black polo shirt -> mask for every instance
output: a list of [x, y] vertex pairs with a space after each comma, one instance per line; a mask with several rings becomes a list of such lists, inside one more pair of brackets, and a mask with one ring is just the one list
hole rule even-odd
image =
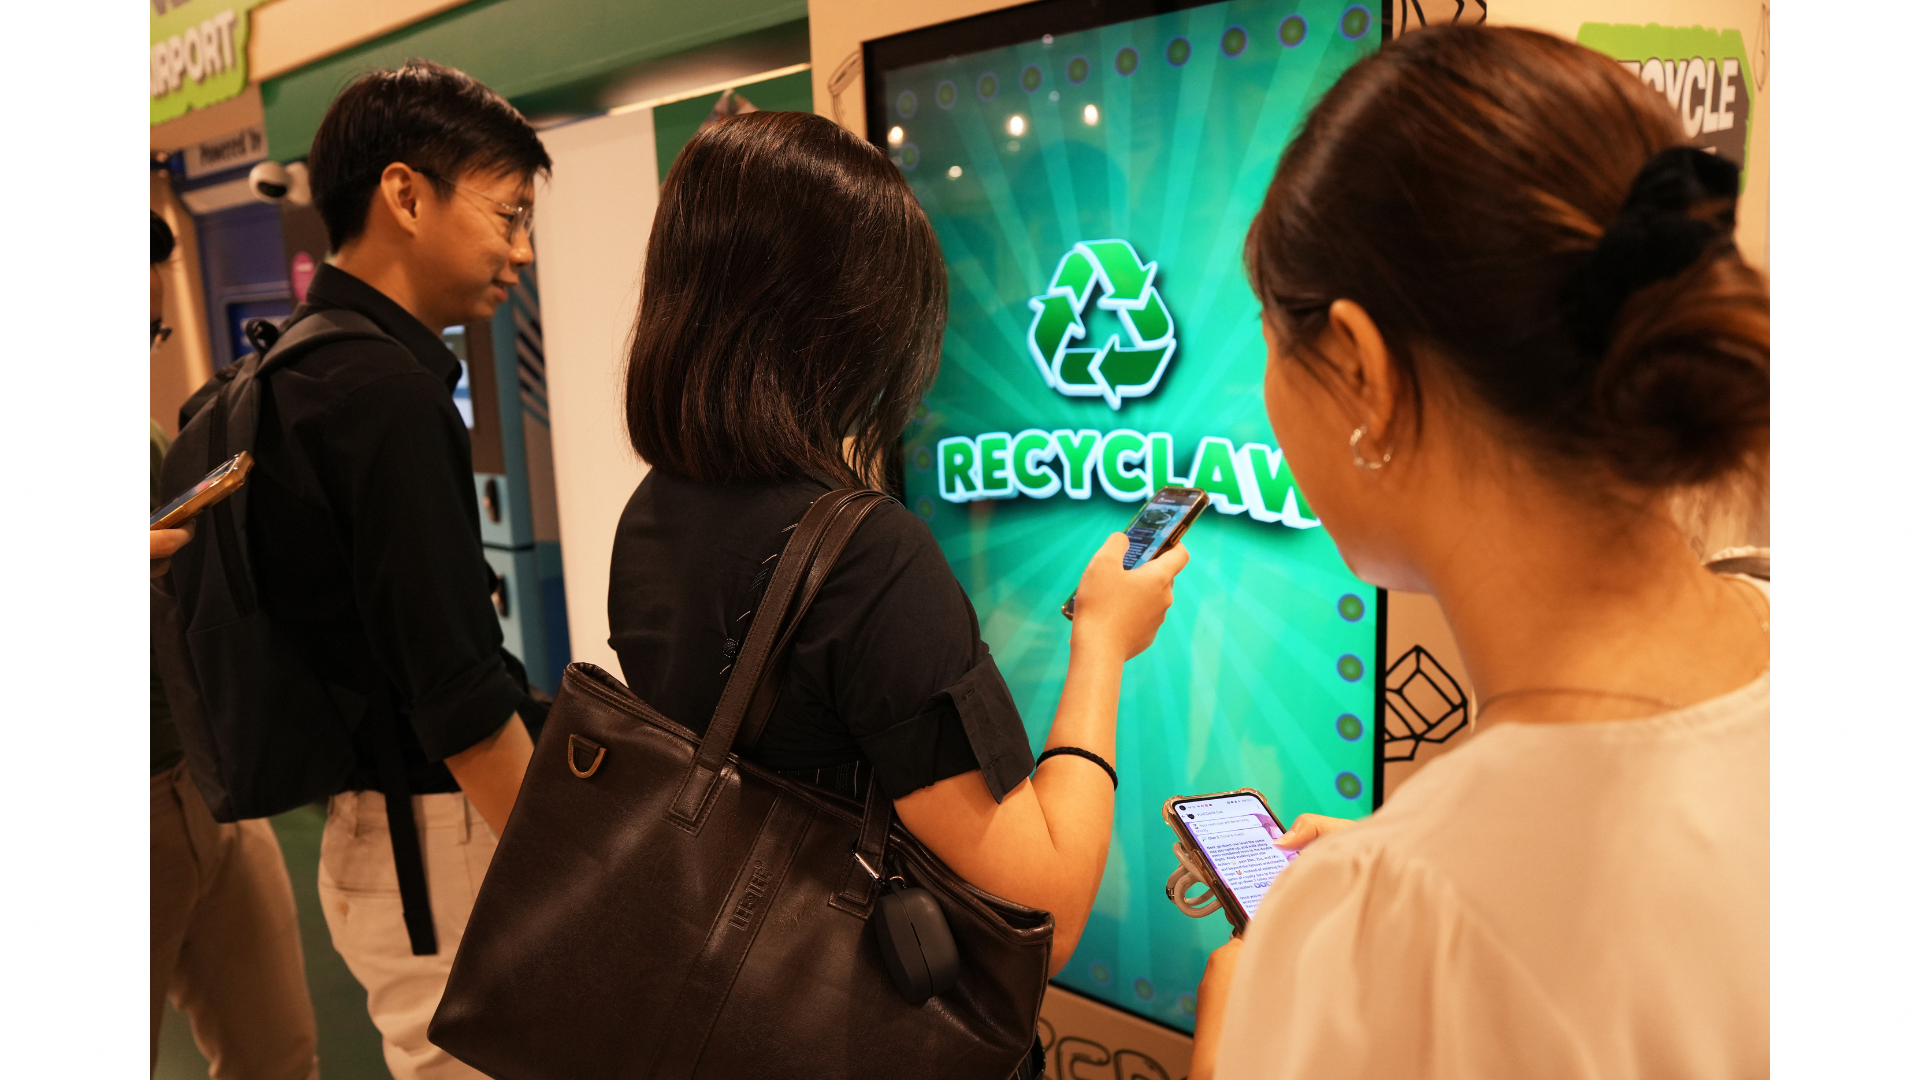
[[[853, 534], [794, 635], [782, 691], [751, 759], [767, 767], [854, 795], [873, 777], [893, 799], [978, 767], [996, 801], [1033, 771], [1033, 756], [1018, 710], [980, 632], [976, 614], [925, 522], [891, 499], [874, 509]], [[809, 479], [758, 485], [709, 485], [654, 470], [642, 481], [622, 515], [615, 537], [609, 595], [610, 638], [630, 689], [668, 717], [698, 732], [706, 730], [790, 528], [827, 486]]]
[[[492, 575], [483, 555], [468, 433], [451, 397], [460, 375], [459, 363], [437, 334], [377, 289], [327, 264], [315, 275], [297, 317], [314, 310], [345, 307], [370, 319], [400, 344], [362, 340], [325, 345], [270, 376], [265, 387], [248, 504], [250, 541], [261, 600], [276, 625], [300, 643], [322, 677], [372, 697], [384, 693], [403, 719], [399, 735], [410, 789], [417, 794], [459, 790], [442, 761], [497, 731], [515, 711], [521, 694], [502, 660], [502, 633], [491, 603]], [[378, 789], [369, 731], [360, 731], [361, 764], [348, 789]]]

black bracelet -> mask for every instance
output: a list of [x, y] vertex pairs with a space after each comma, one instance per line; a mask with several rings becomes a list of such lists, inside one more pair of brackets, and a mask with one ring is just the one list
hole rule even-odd
[[1035, 767], [1052, 757], [1059, 755], [1070, 755], [1086, 759], [1101, 767], [1109, 776], [1116, 791], [1118, 784], [1117, 773], [1112, 765], [1095, 753], [1078, 747], [1068, 746], [1059, 746], [1043, 751], [1036, 760]]

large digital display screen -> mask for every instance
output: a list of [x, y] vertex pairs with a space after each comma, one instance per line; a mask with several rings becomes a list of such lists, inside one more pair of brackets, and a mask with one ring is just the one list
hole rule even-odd
[[866, 44], [867, 130], [898, 162], [933, 222], [947, 263], [952, 302], [940, 376], [904, 437], [907, 503], [928, 522], [980, 615], [983, 630], [1038, 748], [1052, 719], [1068, 663], [1070, 625], [1059, 612], [1093, 550], [1165, 484], [1205, 488], [1212, 503], [1184, 537], [1192, 556], [1156, 645], [1127, 666], [1117, 727], [1119, 788], [1113, 845], [1093, 917], [1059, 983], [1188, 1032], [1206, 956], [1230, 931], [1224, 918], [1188, 919], [1165, 898], [1166, 880], [1177, 864], [1160, 808], [1167, 798], [1256, 787], [1286, 822], [1301, 811], [1358, 818], [1375, 806], [1381, 594], [1352, 576], [1298, 489], [1266, 418], [1262, 394], [1265, 353], [1257, 304], [1243, 276], [1241, 246], [1286, 142], [1311, 106], [1343, 70], [1379, 46], [1377, 9], [1343, 2], [1111, 3], [1049, 0]]

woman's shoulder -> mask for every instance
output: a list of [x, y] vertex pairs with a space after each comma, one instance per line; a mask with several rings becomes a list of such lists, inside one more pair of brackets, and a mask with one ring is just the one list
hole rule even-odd
[[702, 483], [655, 468], [642, 479], [623, 510], [615, 529], [610, 585], [615, 595], [632, 598], [668, 595], [696, 599], [716, 588], [732, 600], [770, 557], [780, 552], [786, 529], [798, 520], [812, 500], [825, 491], [824, 485], [803, 483], [732, 485]]
[[[642, 478], [624, 510], [621, 523], [643, 529], [684, 528], [699, 531], [702, 526], [722, 526], [749, 532], [766, 525], [778, 534], [794, 526], [817, 499], [831, 490], [825, 482], [809, 478], [747, 484], [723, 484], [698, 481], [655, 468]], [[927, 524], [896, 500], [888, 497], [868, 513], [848, 543], [847, 552], [901, 544], [922, 552], [938, 550]]]
[[848, 601], [863, 608], [925, 605], [928, 616], [952, 608], [956, 614], [965, 609], [964, 594], [939, 544], [926, 522], [892, 497], [881, 500], [867, 513], [842, 550], [820, 598], [829, 607]]
[[806, 479], [750, 484], [724, 484], [699, 481], [654, 467], [640, 480], [623, 514], [623, 522], [659, 526], [674, 524], [696, 526], [711, 521], [726, 522], [746, 530], [764, 519], [779, 522], [776, 529], [795, 522], [812, 501], [828, 490], [825, 484]]
[[923, 519], [894, 498], [888, 497], [881, 500], [863, 520], [850, 543], [851, 548], [856, 540], [861, 548], [885, 550], [902, 556], [915, 557], [939, 555], [944, 566], [944, 558], [929, 526]]

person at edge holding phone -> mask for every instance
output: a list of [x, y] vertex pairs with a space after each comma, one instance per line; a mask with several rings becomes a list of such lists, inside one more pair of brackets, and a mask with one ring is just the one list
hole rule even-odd
[[[163, 324], [162, 314], [164, 287], [161, 267], [171, 256], [175, 246], [175, 238], [170, 226], [156, 212], [150, 211], [151, 261], [150, 265], [151, 321], [150, 349], [156, 349], [173, 332]], [[166, 573], [169, 559], [192, 538], [190, 523], [188, 527], [150, 530], [150, 578], [157, 578]], [[156, 422], [150, 420], [151, 475], [152, 485], [151, 499], [154, 509], [161, 504], [162, 494], [159, 489], [161, 465], [171, 440]], [[153, 675], [156, 696], [160, 694], [157, 670]]]
[[[213, 1080], [308, 1080], [318, 1076], [317, 1027], [307, 987], [294, 893], [276, 833], [265, 819], [216, 823], [189, 771], [156, 656], [151, 655], [150, 759], [150, 1069], [156, 1065], [164, 1003], [170, 999], [188, 1020], [195, 1042], [209, 1059]], [[162, 268], [176, 246], [172, 229], [151, 210], [152, 349], [164, 341]], [[150, 529], [150, 577], [165, 574], [169, 558], [192, 538], [191, 522], [184, 528]], [[169, 439], [157, 422], [150, 421], [150, 512], [164, 503], [160, 474]]]
[[1670, 105], [1603, 55], [1543, 34], [1511, 28], [1441, 27], [1407, 35], [1347, 70], [1316, 107], [1285, 154], [1247, 239], [1246, 262], [1269, 344], [1266, 405], [1289, 464], [1349, 566], [1374, 585], [1435, 594], [1457, 639], [1479, 699], [1475, 738], [1411, 776], [1372, 818], [1344, 827], [1304, 814], [1281, 842], [1303, 853], [1276, 881], [1244, 936], [1215, 952], [1200, 990], [1192, 1078], [1760, 1077], [1769, 1071], [1768, 837], [1769, 599], [1765, 582], [1704, 567], [1671, 513], [1672, 495], [1765, 469], [1770, 419], [1769, 287], [1730, 241], [1740, 174], [1735, 164], [1689, 148]]
[[[815, 114], [762, 111], [719, 120], [702, 129], [680, 153], [663, 186], [649, 244], [626, 385], [626, 418], [634, 448], [653, 466], [626, 507], [616, 533], [608, 602], [611, 640], [632, 691], [667, 715], [705, 727], [789, 530], [818, 496], [844, 485], [901, 491], [900, 435], [936, 373], [947, 307], [947, 278], [933, 230], [901, 174], [882, 150]], [[1132, 570], [1122, 567], [1126, 536], [1109, 535], [1080, 578], [1066, 681], [1046, 744], [1037, 768], [1015, 703], [980, 633], [976, 614], [924, 521], [888, 499], [853, 534], [797, 631], [778, 700], [752, 756], [758, 764], [858, 800], [879, 783], [903, 825], [962, 877], [985, 891], [1054, 915], [1053, 970], [1066, 964], [1089, 916], [1104, 868], [1113, 821], [1116, 717], [1123, 662], [1150, 646], [1172, 600], [1172, 581], [1189, 557], [1181, 546]], [[933, 1063], [898, 1062], [901, 1075], [915, 1075]]]
[[[358, 77], [329, 105], [308, 156], [313, 196], [333, 250], [287, 325], [333, 308], [359, 313], [387, 336], [325, 343], [267, 378], [246, 508], [262, 605], [322, 677], [369, 703], [355, 734], [360, 764], [328, 806], [318, 886], [334, 946], [368, 994], [368, 1007], [394, 1080], [480, 1076], [429, 1042], [426, 1034], [491, 853], [517, 796], [532, 748], [525, 691], [510, 672], [481, 543], [469, 437], [452, 398], [461, 365], [440, 339], [442, 328], [490, 318], [531, 260], [533, 181], [552, 167], [535, 131], [507, 101], [462, 72], [420, 60]], [[410, 938], [383, 791], [407, 791], [420, 849], [436, 950], [422, 955]]]

